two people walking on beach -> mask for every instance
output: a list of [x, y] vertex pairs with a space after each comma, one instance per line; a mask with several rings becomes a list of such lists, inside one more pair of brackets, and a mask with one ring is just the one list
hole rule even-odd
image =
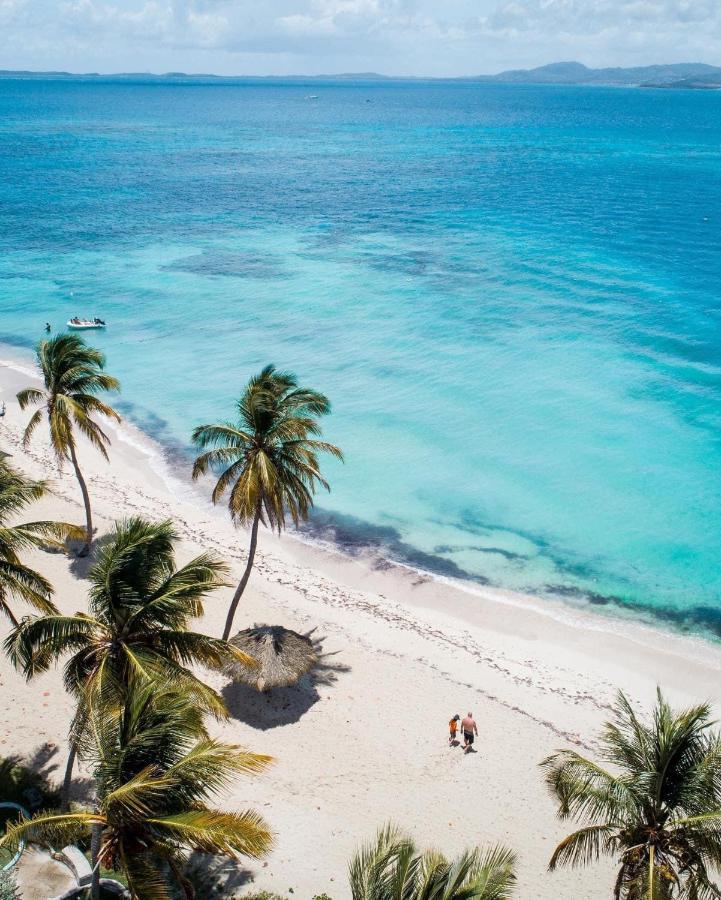
[[464, 754], [470, 752], [476, 752], [472, 750], [475, 737], [478, 735], [478, 728], [473, 716], [472, 712], [469, 711], [466, 716], [461, 721], [458, 713], [449, 721], [449, 746], [453, 747], [458, 745], [457, 734], [459, 723], [462, 730], [464, 742], [463, 745]]

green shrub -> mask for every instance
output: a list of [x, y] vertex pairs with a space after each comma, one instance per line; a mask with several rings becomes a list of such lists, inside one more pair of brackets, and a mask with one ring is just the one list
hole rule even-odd
[[242, 900], [286, 900], [286, 898], [281, 895], [267, 891], [261, 891], [251, 894], [243, 895]]
[[244, 895], [238, 900], [286, 900], [285, 896], [269, 891], [262, 891]]
[[12, 870], [8, 871], [0, 871], [0, 900], [21, 900], [21, 896]]

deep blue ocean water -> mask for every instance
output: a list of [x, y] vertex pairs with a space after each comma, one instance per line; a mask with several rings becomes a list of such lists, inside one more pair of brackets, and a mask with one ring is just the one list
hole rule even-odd
[[48, 320], [59, 330], [70, 315], [103, 315], [111, 325], [97, 340], [122, 383], [126, 414], [174, 449], [185, 447], [193, 425], [229, 415], [247, 377], [268, 361], [296, 371], [303, 382], [327, 392], [335, 405], [325, 433], [346, 450], [347, 465], [327, 464], [334, 491], [319, 498], [319, 525], [331, 523], [340, 541], [379, 543], [390, 555], [439, 572], [534, 592], [656, 611], [686, 627], [721, 627], [721, 93], [486, 85], [462, 83], [330, 83], [256, 82], [203, 85], [1, 80], [0, 85], [0, 341], [29, 349]]

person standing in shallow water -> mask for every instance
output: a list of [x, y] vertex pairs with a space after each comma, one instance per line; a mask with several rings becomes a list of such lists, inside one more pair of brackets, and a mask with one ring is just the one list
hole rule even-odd
[[464, 743], [464, 753], [467, 753], [471, 751], [475, 736], [478, 735], [478, 729], [472, 714], [472, 712], [468, 712], [466, 717], [462, 721], [461, 726], [463, 731]]

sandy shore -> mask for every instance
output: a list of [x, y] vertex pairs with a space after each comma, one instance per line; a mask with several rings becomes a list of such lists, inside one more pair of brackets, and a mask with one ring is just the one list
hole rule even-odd
[[[553, 844], [571, 828], [556, 821], [536, 765], [545, 755], [572, 742], [593, 753], [593, 738], [619, 686], [642, 703], [650, 703], [658, 683], [676, 703], [721, 698], [721, 650], [705, 642], [499, 590], [465, 589], [374, 559], [353, 559], [291, 539], [262, 534], [257, 567], [236, 618], [238, 628], [257, 622], [279, 623], [323, 635], [327, 669], [320, 679], [262, 697], [208, 673], [227, 701], [232, 718], [215, 729], [223, 738], [275, 756], [277, 764], [261, 778], [240, 781], [225, 803], [230, 808], [255, 807], [265, 815], [276, 834], [276, 849], [264, 863], [247, 862], [229, 876], [227, 894], [265, 888], [306, 898], [325, 891], [335, 900], [347, 898], [346, 863], [354, 848], [389, 819], [407, 828], [421, 844], [453, 853], [470, 844], [503, 842], [519, 853], [519, 899], [608, 898], [612, 876], [606, 863], [581, 872], [545, 873]], [[182, 561], [203, 550], [214, 550], [232, 565], [234, 577], [242, 570], [246, 537], [190, 488], [164, 471], [157, 446], [130, 425], [114, 430], [110, 466], [85, 445], [78, 452], [90, 487], [98, 535], [105, 533], [113, 519], [132, 514], [174, 519], [183, 538]], [[57, 776], [62, 771], [71, 704], [55, 671], [27, 685], [1, 656], [0, 683], [6, 703], [0, 730], [0, 755], [35, 755], [47, 741], [58, 746], [44, 765]], [[0, 365], [0, 396], [8, 410], [0, 424], [0, 445], [27, 474], [53, 479], [54, 493], [32, 515], [82, 521], [80, 493], [70, 472], [57, 473], [42, 429], [26, 455], [19, 442], [26, 418], [14, 401], [15, 392], [30, 379], [7, 362]], [[57, 606], [68, 613], [86, 607], [86, 562], [38, 552], [31, 561], [54, 582]], [[473, 710], [481, 730], [476, 753], [465, 757], [447, 746], [446, 731], [450, 715]], [[232, 591], [226, 588], [212, 597], [198, 629], [219, 635]]]

